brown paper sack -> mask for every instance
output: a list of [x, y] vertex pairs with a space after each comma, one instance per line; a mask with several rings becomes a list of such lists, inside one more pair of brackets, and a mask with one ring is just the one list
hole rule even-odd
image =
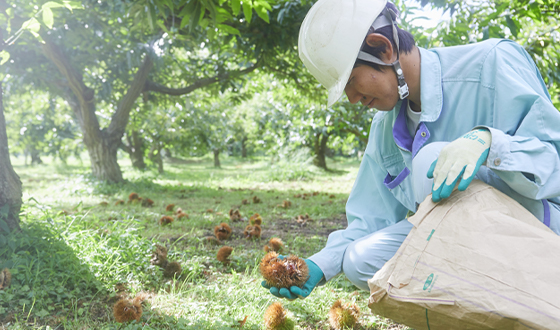
[[417, 213], [409, 219], [414, 227], [395, 255], [368, 282], [371, 294], [368, 305], [374, 313], [417, 329], [560, 329], [560, 238], [518, 203], [494, 188], [479, 181], [474, 181], [465, 192], [455, 191], [451, 197], [437, 204], [432, 202], [429, 195], [421, 205]]

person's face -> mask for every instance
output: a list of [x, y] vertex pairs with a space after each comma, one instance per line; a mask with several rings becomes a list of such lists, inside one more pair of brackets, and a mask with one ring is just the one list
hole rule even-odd
[[345, 92], [350, 102], [354, 104], [359, 101], [370, 108], [375, 108], [382, 111], [389, 111], [394, 108], [399, 99], [397, 88], [398, 84], [395, 73], [389, 68], [385, 68], [380, 72], [367, 65], [359, 65], [352, 70], [352, 72], [345, 88]]

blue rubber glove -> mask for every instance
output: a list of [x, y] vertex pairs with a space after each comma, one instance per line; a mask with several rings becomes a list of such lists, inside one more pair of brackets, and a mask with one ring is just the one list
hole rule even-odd
[[[270, 293], [275, 296], [279, 298], [285, 298], [289, 300], [293, 300], [297, 298], [303, 299], [307, 297], [323, 278], [325, 276], [321, 270], [315, 263], [308, 259], [304, 259], [308, 267], [309, 271], [309, 278], [301, 288], [293, 285], [290, 289], [284, 288], [271, 287], [266, 284], [266, 280], [261, 283], [262, 287], [269, 289]], [[278, 258], [282, 260], [285, 257], [281, 255]]]
[[473, 180], [481, 165], [485, 164], [488, 154], [492, 139], [491, 134], [487, 129], [476, 129], [466, 134], [445, 146], [441, 151], [437, 159], [432, 163], [427, 175], [428, 178], [433, 178], [432, 197], [433, 202], [438, 202], [450, 196], [455, 186], [460, 178], [458, 189], [463, 192]]

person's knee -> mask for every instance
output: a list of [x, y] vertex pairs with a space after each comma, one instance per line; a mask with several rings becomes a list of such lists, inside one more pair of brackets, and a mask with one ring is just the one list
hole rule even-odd
[[353, 241], [347, 248], [344, 255], [342, 267], [344, 273], [347, 278], [351, 282], [357, 287], [368, 292], [369, 288], [367, 281], [380, 269], [376, 267], [371, 267], [371, 263], [366, 262], [375, 256], [367, 255], [365, 247], [360, 247], [360, 241]]

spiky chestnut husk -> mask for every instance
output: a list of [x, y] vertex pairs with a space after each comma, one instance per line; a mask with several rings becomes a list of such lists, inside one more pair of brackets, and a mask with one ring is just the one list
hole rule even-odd
[[108, 203], [104, 201], [103, 201], [98, 204], [101, 206], [108, 206]]
[[260, 225], [262, 224], [262, 218], [259, 213], [255, 213], [254, 215], [249, 218], [250, 222], [250, 224], [255, 225], [255, 224]]
[[294, 329], [294, 322], [288, 318], [287, 313], [280, 302], [276, 302], [269, 306], [265, 312], [264, 317], [264, 324], [266, 330], [290, 330]]
[[223, 263], [226, 263], [230, 261], [228, 259], [231, 254], [233, 250], [233, 248], [228, 246], [223, 246], [225, 247], [220, 248], [217, 253], [217, 260]]
[[141, 204], [142, 206], [147, 207], [152, 207], [154, 203], [154, 201], [148, 198], [144, 198], [143, 200], [142, 198]]
[[183, 208], [178, 207], [174, 212], [176, 214], [184, 213], [182, 209]]
[[4, 268], [0, 273], [0, 290], [2, 290], [8, 288], [11, 282], [11, 273], [8, 268]]
[[260, 203], [261, 202], [260, 198], [256, 197], [258, 196], [253, 196], [253, 197], [252, 199], [254, 204]]
[[237, 209], [234, 210], [232, 209], [231, 208], [229, 212], [230, 220], [235, 222], [236, 221], [240, 221], [241, 219], [241, 215], [239, 210]]
[[125, 204], [124, 200], [117, 200], [115, 203], [116, 206]]
[[171, 262], [169, 263], [168, 263], [163, 272], [163, 276], [166, 278], [172, 278], [180, 275], [182, 271], [182, 269], [181, 265], [177, 262]]
[[249, 204], [248, 200], [247, 199], [243, 199], [241, 203], [243, 204], [241, 205], [245, 205]]
[[267, 252], [271, 251], [278, 252], [282, 250], [284, 245], [281, 239], [279, 238], [271, 238], [268, 243], [269, 244], [265, 245], [264, 250]]
[[292, 203], [290, 202], [292, 201], [284, 200], [282, 204], [280, 206], [284, 208], [286, 208], [291, 207]]
[[232, 230], [230, 226], [229, 225], [225, 223], [221, 223], [221, 224], [215, 227], [214, 230], [215, 236], [220, 240], [224, 240], [228, 239], [231, 235], [232, 234]]
[[243, 233], [244, 237], [246, 237], [247, 238], [249, 234], [249, 233], [253, 228], [253, 226], [249, 225], [247, 225], [244, 230]]
[[129, 200], [130, 201], [135, 200], [139, 198], [139, 195], [137, 193], [133, 192], [134, 193], [129, 194], [128, 198]]
[[359, 316], [360, 312], [358, 306], [353, 303], [347, 303], [343, 305], [341, 300], [337, 300], [332, 306], [329, 312], [329, 322], [332, 328], [336, 330], [347, 329], [354, 329], [358, 321]]
[[253, 225], [255, 226], [247, 225], [244, 231], [244, 236], [248, 239], [253, 239], [257, 238], [260, 239], [261, 231], [262, 231], [260, 226], [258, 225]]
[[168, 212], [172, 212], [175, 206], [175, 204], [168, 204], [166, 207], [166, 211]]
[[152, 253], [152, 257], [150, 261], [152, 265], [156, 265], [161, 267], [164, 268], [167, 266], [167, 250], [164, 246], [157, 244], [156, 247], [155, 251]]
[[293, 286], [302, 287], [309, 277], [309, 270], [307, 265], [304, 260], [294, 255], [290, 255], [282, 260], [278, 258], [278, 253], [274, 252], [268, 252], [263, 258], [259, 266], [259, 270], [267, 283], [267, 285], [282, 288], [289, 288]]
[[173, 222], [175, 220], [172, 217], [168, 216], [164, 216], [159, 220], [159, 224], [163, 226], [167, 225]]
[[113, 313], [116, 321], [120, 323], [130, 322], [134, 320], [139, 321], [142, 315], [142, 307], [140, 301], [136, 300], [136, 299], [131, 301], [127, 299], [122, 299], [117, 301], [113, 307]]
[[253, 226], [249, 225], [248, 224], [244, 230], [244, 237], [248, 239], [259, 238], [260, 238], [261, 232], [261, 227], [258, 225]]
[[178, 213], [176, 216], [177, 220], [184, 218], [187, 218], [187, 220], [189, 216], [188, 215], [188, 214], [181, 212], [182, 213]]

